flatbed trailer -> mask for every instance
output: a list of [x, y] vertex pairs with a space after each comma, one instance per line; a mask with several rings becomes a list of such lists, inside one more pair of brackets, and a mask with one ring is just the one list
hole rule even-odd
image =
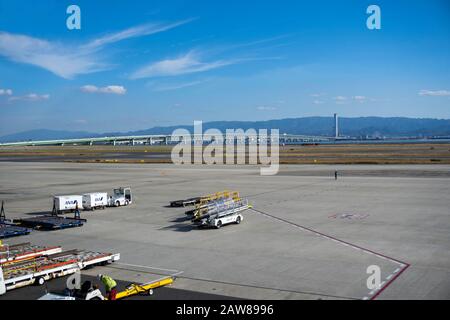
[[0, 239], [2, 239], [12, 237], [25, 235], [30, 234], [31, 230], [27, 228], [19, 226], [12, 221], [6, 218], [4, 207], [4, 201], [2, 201], [0, 211]]
[[4, 222], [0, 222], [0, 239], [2, 239], [19, 236], [26, 235], [27, 235], [32, 231], [28, 228], [16, 225], [12, 223], [10, 223], [3, 221]]
[[5, 293], [10, 290], [34, 284], [44, 285], [45, 281], [74, 273], [87, 267], [98, 265], [103, 265], [116, 261], [120, 259], [120, 254], [103, 253], [90, 251], [83, 251], [73, 250], [45, 256], [40, 256], [29, 259], [19, 261], [5, 262], [0, 265], [0, 295]]
[[87, 220], [85, 219], [64, 217], [52, 215], [47, 215], [43, 216], [39, 216], [28, 218], [19, 219], [13, 220], [22, 226], [32, 228], [34, 229], [53, 230], [63, 229], [83, 226]]
[[62, 252], [62, 248], [59, 246], [48, 246], [50, 247], [35, 245], [28, 242], [12, 245], [5, 245], [0, 246], [0, 264], [7, 262], [29, 259], [44, 255], [50, 255]]

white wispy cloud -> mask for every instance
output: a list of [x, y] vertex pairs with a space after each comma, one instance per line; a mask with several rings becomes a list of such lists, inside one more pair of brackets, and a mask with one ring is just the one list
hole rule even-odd
[[122, 95], [126, 94], [127, 91], [125, 87], [116, 85], [112, 85], [103, 87], [99, 87], [92, 85], [86, 85], [81, 87], [81, 91], [88, 93], [98, 93], [113, 94]]
[[359, 95], [357, 96], [353, 96], [352, 99], [357, 102], [361, 103], [365, 103], [363, 102], [367, 101], [367, 97]]
[[[262, 47], [259, 45], [264, 44], [271, 43], [275, 42], [279, 40], [285, 39], [292, 36], [292, 34], [283, 34], [285, 35], [280, 35], [272, 37], [241, 43], [230, 45], [223, 46], [218, 48], [219, 51], [228, 51], [236, 49], [239, 49], [247, 47], [256, 47], [259, 49], [267, 49], [268, 47]], [[276, 46], [282, 45], [286, 44], [285, 43], [281, 43]], [[271, 46], [268, 48], [273, 48], [273, 46]]]
[[35, 102], [40, 101], [47, 100], [51, 97], [50, 96], [49, 94], [42, 94], [42, 95], [34, 93], [32, 93], [22, 96], [13, 96], [9, 98], [9, 101], [20, 101]]
[[272, 106], [258, 106], [256, 109], [260, 111], [272, 111], [276, 110], [276, 108]]
[[[348, 96], [350, 97], [340, 95], [338, 96], [332, 97], [332, 101], [333, 99], [336, 104], [345, 104], [353, 102], [363, 103], [367, 101], [372, 101], [367, 97], [362, 95]], [[317, 105], [320, 104], [325, 104], [328, 99], [325, 98], [326, 94], [324, 93], [313, 93], [315, 94], [310, 94], [311, 97], [315, 98], [312, 103]]]
[[112, 67], [108, 64], [102, 62], [102, 57], [97, 53], [105, 46], [123, 40], [162, 32], [176, 27], [189, 22], [193, 19], [166, 24], [147, 24], [131, 28], [118, 32], [106, 35], [91, 41], [86, 44], [78, 45], [50, 41], [32, 37], [26, 35], [16, 34], [0, 31], [0, 55], [16, 62], [33, 65], [47, 70], [63, 78], [70, 79], [78, 75], [87, 74], [105, 70]]
[[336, 104], [346, 104], [348, 100], [348, 98], [344, 96], [337, 96], [332, 99], [334, 99]]
[[121, 41], [127, 39], [150, 35], [166, 31], [182, 25], [192, 21], [195, 19], [187, 19], [172, 23], [158, 23], [146, 24], [130, 28], [114, 33], [109, 34], [99, 38], [95, 39], [84, 45], [80, 48], [87, 50], [94, 50], [102, 47], [106, 45]]
[[157, 77], [172, 76], [202, 72], [234, 64], [239, 62], [239, 60], [219, 60], [206, 62], [201, 60], [200, 54], [194, 51], [191, 51], [184, 55], [174, 59], [167, 59], [152, 63], [137, 70], [131, 75], [130, 79], [136, 79]]
[[450, 96], [450, 91], [448, 90], [420, 90], [418, 94], [421, 96]]
[[158, 92], [167, 91], [171, 91], [190, 87], [198, 85], [210, 81], [208, 80], [200, 80], [198, 81], [194, 81], [182, 83], [168, 84], [159, 84], [153, 85], [153, 86], [152, 90]]
[[10, 89], [0, 89], [0, 96], [11, 96], [13, 93], [14, 92]]
[[43, 68], [63, 78], [70, 79], [77, 75], [90, 73], [106, 69], [105, 65], [97, 61], [97, 58], [95, 54], [80, 51], [75, 48], [70, 48], [60, 43], [56, 43], [27, 36], [8, 33], [4, 32], [0, 32], [0, 55], [1, 55], [13, 61], [21, 63], [29, 64]]

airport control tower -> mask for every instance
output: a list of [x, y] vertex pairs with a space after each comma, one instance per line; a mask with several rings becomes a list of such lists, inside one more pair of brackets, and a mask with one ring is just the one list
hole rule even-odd
[[339, 137], [339, 131], [338, 116], [336, 112], [334, 115], [334, 127], [335, 135], [335, 139], [338, 139]]

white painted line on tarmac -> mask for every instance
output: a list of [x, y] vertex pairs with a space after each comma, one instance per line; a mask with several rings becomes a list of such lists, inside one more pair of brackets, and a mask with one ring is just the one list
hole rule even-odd
[[115, 263], [115, 264], [132, 267], [148, 269], [160, 270], [162, 271], [173, 272], [178, 273], [183, 271], [178, 270], [162, 268], [155, 267], [149, 266], [138, 265], [125, 263]]

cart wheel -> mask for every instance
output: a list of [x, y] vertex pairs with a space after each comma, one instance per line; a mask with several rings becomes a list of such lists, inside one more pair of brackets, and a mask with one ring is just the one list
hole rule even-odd
[[40, 285], [41, 286], [45, 283], [45, 279], [43, 277], [39, 277], [36, 281], [37, 285]]
[[129, 201], [127, 199], [125, 202], [125, 206], [128, 206], [129, 205]]
[[241, 218], [239, 215], [236, 220], [236, 224], [240, 224], [241, 222]]
[[116, 203], [117, 208], [118, 207], [120, 207], [120, 202], [118, 200]]
[[149, 289], [151, 290], [148, 290], [147, 294], [150, 296], [153, 295], [153, 289]]
[[222, 223], [220, 219], [217, 223], [216, 228], [219, 229], [222, 227]]

